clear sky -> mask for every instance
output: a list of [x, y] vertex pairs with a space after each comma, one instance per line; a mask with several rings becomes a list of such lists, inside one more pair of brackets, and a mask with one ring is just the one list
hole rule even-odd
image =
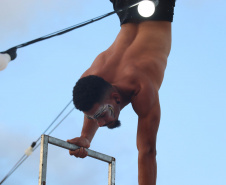
[[[225, 0], [188, 0], [178, 0], [176, 3], [174, 21], [172, 25], [172, 48], [160, 93], [160, 98], [162, 113], [157, 142], [158, 185], [225, 185], [226, 159], [226, 96], [225, 74], [226, 64], [226, 37], [225, 10], [226, 4]], [[16, 59], [10, 63], [4, 71], [0, 71], [0, 181], [24, 153], [31, 143], [36, 140], [58, 114], [72, 98], [72, 90], [75, 83], [92, 62], [98, 54], [108, 48], [114, 40], [120, 29], [119, 22], [116, 14], [105, 19], [74, 31], [18, 50]], [[0, 52], [14, 46], [73, 25], [108, 12], [112, 11], [112, 4], [107, 0], [66, 0], [0, 0]], [[138, 185], [137, 155], [136, 142], [137, 118], [130, 104], [121, 113], [120, 118], [122, 122], [121, 128], [113, 130], [99, 129], [92, 143], [90, 148], [116, 158], [116, 185]], [[94, 184], [103, 185], [107, 184], [108, 168], [106, 163], [91, 158], [79, 159], [69, 156], [68, 151], [50, 145], [48, 157], [47, 184], [51, 184], [84, 185]], [[34, 185], [38, 183], [40, 149], [38, 149], [5, 181], [4, 185]], [[76, 110], [50, 135], [65, 140], [80, 136], [83, 118], [82, 113]], [[74, 106], [71, 105], [67, 112]]]

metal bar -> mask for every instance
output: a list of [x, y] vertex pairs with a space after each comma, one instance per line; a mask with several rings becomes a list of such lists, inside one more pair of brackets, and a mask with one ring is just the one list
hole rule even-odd
[[115, 185], [115, 161], [115, 160], [111, 162], [113, 163], [109, 163], [109, 167], [108, 180], [108, 185]]
[[[71, 150], [75, 150], [81, 147], [78, 146], [73, 144], [71, 144], [65, 141], [49, 136], [47, 137], [49, 137], [49, 141], [48, 141], [49, 143], [54, 145], [57, 146], [67, 149]], [[115, 160], [113, 157], [97, 152], [89, 149], [86, 149], [88, 153], [88, 156], [102, 161], [110, 163]]]
[[47, 166], [47, 162], [48, 146], [48, 141], [49, 137], [45, 135], [42, 135], [41, 138], [41, 143], [40, 158], [39, 175], [39, 185], [46, 185], [46, 180]]
[[[40, 158], [39, 177], [39, 185], [46, 185], [46, 181], [47, 165], [48, 144], [49, 143], [66, 149], [73, 150], [80, 148], [79, 146], [72, 144], [71, 144], [67, 142], [50, 136], [44, 135], [42, 135], [41, 138], [41, 145]], [[115, 158], [98, 152], [92, 150], [86, 149], [88, 153], [88, 156], [109, 163], [108, 183], [108, 185], [115, 185]]]

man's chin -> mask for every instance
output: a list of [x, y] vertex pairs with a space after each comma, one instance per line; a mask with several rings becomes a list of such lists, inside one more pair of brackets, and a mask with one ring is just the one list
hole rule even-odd
[[118, 120], [115, 121], [106, 127], [110, 128], [108, 129], [113, 129], [121, 126], [121, 122]]

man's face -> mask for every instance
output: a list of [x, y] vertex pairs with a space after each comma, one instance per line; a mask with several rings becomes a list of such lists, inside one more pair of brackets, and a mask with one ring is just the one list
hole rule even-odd
[[115, 108], [110, 104], [95, 104], [92, 109], [84, 113], [88, 119], [92, 119], [97, 121], [97, 125], [98, 123], [99, 127], [102, 127], [106, 126], [110, 129], [112, 129], [120, 126], [121, 124], [118, 118], [119, 112], [118, 115], [115, 111]]

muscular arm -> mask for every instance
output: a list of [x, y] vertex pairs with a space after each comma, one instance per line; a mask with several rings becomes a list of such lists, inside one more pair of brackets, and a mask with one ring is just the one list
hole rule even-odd
[[138, 159], [138, 175], [139, 185], [156, 185], [157, 168], [156, 161], [156, 138], [160, 120], [160, 107], [159, 103], [158, 92], [151, 87], [150, 87], [145, 90], [139, 93], [132, 103], [135, 110], [139, 117], [138, 121], [137, 140], [137, 147], [139, 152]]
[[85, 116], [84, 117], [84, 121], [82, 131], [81, 133], [81, 137], [87, 138], [91, 144], [91, 142], [99, 126], [98, 125], [95, 120], [89, 119]]

